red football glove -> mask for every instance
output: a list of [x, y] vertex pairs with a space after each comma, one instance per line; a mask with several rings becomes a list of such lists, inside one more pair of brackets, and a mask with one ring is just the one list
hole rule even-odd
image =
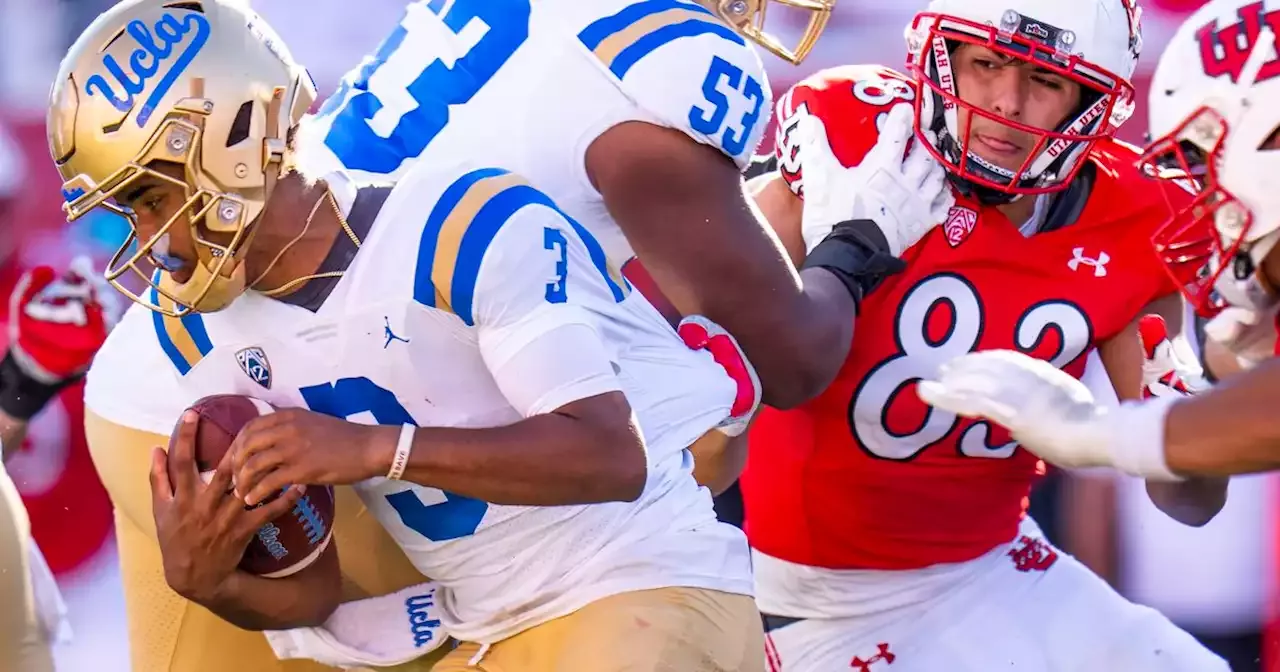
[[100, 278], [87, 257], [77, 257], [60, 278], [52, 267], [41, 266], [27, 272], [21, 277], [11, 295], [8, 327], [10, 347], [25, 371], [42, 382], [53, 383], [75, 377], [86, 371], [93, 357], [104, 342], [112, 323], [103, 302], [114, 299], [114, 293]]
[[68, 270], [59, 277], [51, 267], [41, 266], [27, 272], [20, 278], [11, 295], [8, 323], [9, 351], [0, 366], [0, 410], [18, 419], [28, 419], [40, 410], [56, 392], [82, 375], [105, 340], [114, 320], [112, 305], [117, 297], [93, 269], [88, 257], [79, 257], [72, 262]]
[[1144, 398], [1174, 395], [1188, 395], [1194, 393], [1186, 384], [1184, 377], [1179, 371], [1180, 364], [1174, 355], [1171, 343], [1168, 338], [1166, 321], [1158, 315], [1145, 315], [1139, 322], [1139, 336], [1144, 348], [1146, 358], [1143, 365], [1143, 394]]
[[718, 430], [730, 436], [737, 436], [745, 430], [761, 401], [762, 390], [758, 376], [735, 339], [719, 325], [702, 316], [694, 315], [683, 319], [676, 330], [688, 348], [696, 350], [707, 350], [735, 383], [737, 387], [735, 398], [728, 417], [718, 426]]

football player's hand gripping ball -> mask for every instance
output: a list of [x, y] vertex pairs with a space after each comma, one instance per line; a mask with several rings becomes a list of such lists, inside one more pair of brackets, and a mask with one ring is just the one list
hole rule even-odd
[[189, 409], [183, 414], [167, 452], [159, 447], [154, 449], [150, 476], [154, 517], [166, 581], [175, 592], [196, 603], [212, 604], [224, 593], [224, 586], [236, 573], [250, 541], [261, 527], [292, 508], [302, 493], [301, 487], [292, 487], [262, 506], [248, 510], [243, 501], [234, 495], [232, 486], [231, 451], [227, 452], [207, 484], [198, 473], [195, 455], [199, 414]]
[[[255, 505], [296, 484], [319, 485], [348, 485], [387, 473], [400, 430], [399, 426], [372, 426], [359, 424], [303, 409], [289, 408], [253, 419], [241, 429], [228, 453], [232, 458], [236, 490], [248, 505]], [[387, 464], [379, 462], [385, 456]]]

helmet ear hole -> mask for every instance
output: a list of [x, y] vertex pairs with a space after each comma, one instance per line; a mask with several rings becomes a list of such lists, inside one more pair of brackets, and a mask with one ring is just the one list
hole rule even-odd
[[231, 125], [226, 142], [225, 146], [229, 148], [249, 139], [252, 123], [253, 101], [246, 101], [240, 107]]
[[1280, 150], [1280, 125], [1278, 125], [1267, 135], [1266, 139], [1262, 142], [1258, 148], [1259, 151], [1269, 151]]

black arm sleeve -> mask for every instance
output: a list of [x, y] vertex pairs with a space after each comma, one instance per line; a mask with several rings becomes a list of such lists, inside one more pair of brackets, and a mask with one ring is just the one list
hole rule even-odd
[[777, 168], [777, 157], [770, 152], [769, 154], [762, 154], [753, 156], [748, 166], [744, 169], [743, 174], [744, 179], [749, 180], [762, 175], [775, 171]]
[[801, 268], [823, 268], [833, 273], [846, 287], [856, 303], [860, 304], [862, 299], [887, 277], [905, 269], [905, 262], [889, 254], [888, 243], [881, 229], [871, 220], [860, 219], [842, 222], [836, 225], [831, 233], [809, 252]]

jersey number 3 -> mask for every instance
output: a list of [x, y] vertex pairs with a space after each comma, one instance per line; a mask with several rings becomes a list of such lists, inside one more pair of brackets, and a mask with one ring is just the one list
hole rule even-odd
[[[319, 111], [319, 116], [335, 115], [324, 142], [346, 168], [391, 175], [408, 159], [416, 158], [448, 124], [451, 106], [469, 102], [528, 38], [530, 0], [454, 0], [443, 14], [445, 0], [430, 0], [409, 4], [401, 23], [381, 45], [373, 59], [365, 64], [354, 81], [345, 81]], [[376, 84], [371, 81], [375, 74], [380, 75]]]
[[[486, 502], [435, 489], [415, 486], [403, 491], [387, 495], [386, 499], [398, 514], [403, 524], [431, 541], [438, 542], [469, 536], [477, 530], [488, 508]], [[300, 391], [306, 404], [313, 411], [344, 419], [367, 413], [379, 424], [388, 425], [417, 424], [392, 392], [377, 385], [366, 377], [341, 379], [334, 383], [304, 387]], [[443, 500], [430, 504], [424, 503], [422, 494], [434, 495], [433, 499]]]

